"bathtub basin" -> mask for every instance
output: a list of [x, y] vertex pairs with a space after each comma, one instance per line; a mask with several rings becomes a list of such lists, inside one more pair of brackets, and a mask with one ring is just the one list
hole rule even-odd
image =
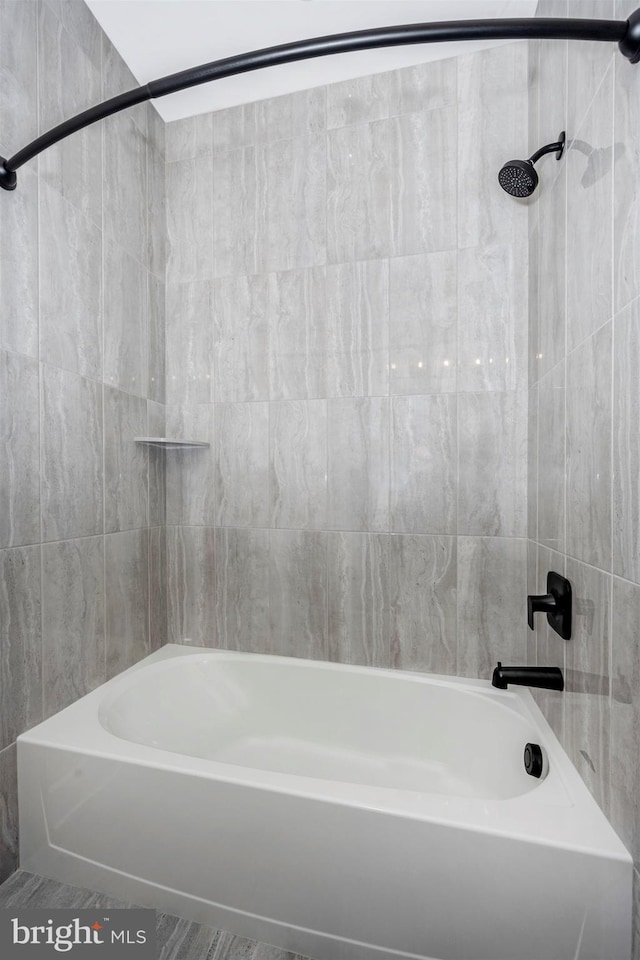
[[[255, 938], [321, 960], [630, 960], [632, 860], [585, 787], [526, 689], [499, 691], [480, 681], [169, 645], [18, 738], [21, 868]], [[540, 743], [548, 761], [546, 776], [536, 780], [525, 773], [522, 756], [527, 741]]]

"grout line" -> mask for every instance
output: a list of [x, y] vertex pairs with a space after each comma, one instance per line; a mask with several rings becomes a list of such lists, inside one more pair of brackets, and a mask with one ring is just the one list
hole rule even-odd
[[[41, 261], [41, 197], [40, 156], [38, 156], [35, 168], [37, 213], [36, 220], [37, 291], [38, 296], [37, 319], [38, 406], [38, 422], [39, 426], [38, 447], [38, 500], [40, 541], [39, 552], [40, 588], [39, 594], [40, 604], [40, 649], [41, 671], [40, 681], [41, 717], [45, 718], [45, 654], [44, 631], [44, 558], [42, 492], [43, 478], [44, 400], [43, 366], [40, 353], [41, 327], [41, 282], [42, 278]], [[40, 30], [36, 11], [35, 45], [36, 51], [36, 108], [37, 128], [40, 133]]]
[[[563, 166], [564, 186], [564, 236], [563, 269], [564, 301], [563, 305], [564, 317], [564, 355], [563, 362], [564, 366], [563, 379], [564, 392], [563, 405], [563, 454], [564, 458], [563, 469], [563, 536], [562, 553], [563, 575], [566, 576], [568, 539], [568, 429], [567, 409], [568, 387], [567, 379], [568, 373], [568, 347], [569, 325], [568, 294], [568, 247], [569, 225], [568, 219], [569, 203], [569, 189], [567, 167], [566, 162]], [[569, 43], [565, 40], [564, 103], [563, 113], [565, 124], [568, 124], [569, 98]], [[562, 699], [562, 722], [563, 740], [566, 740], [566, 701]], [[565, 643], [563, 650], [563, 665], [566, 675], [567, 663], [567, 651]]]
[[[10, 550], [25, 549], [30, 547], [45, 546], [52, 544], [66, 543], [70, 543], [83, 540], [95, 539], [99, 537], [113, 537], [121, 534], [134, 532], [147, 529], [147, 525], [133, 527], [128, 527], [117, 530], [88, 534], [71, 537], [66, 537], [59, 539], [47, 539], [40, 541], [32, 541], [24, 543], [18, 543], [0, 548], [0, 554]], [[162, 527], [164, 524], [155, 523], [148, 528], [153, 529]], [[206, 524], [194, 524], [191, 526], [211, 526]], [[252, 528], [237, 528], [240, 529], [254, 529]], [[179, 524], [168, 524], [174, 526]]]
[[[615, 442], [615, 401], [616, 301], [616, 278], [615, 180], [615, 176], [611, 177], [611, 307], [612, 311], [611, 330], [611, 374], [610, 449], [610, 489], [609, 493], [610, 511], [610, 573], [608, 587], [608, 667], [607, 671], [608, 683], [608, 717], [607, 746], [609, 765], [605, 801], [610, 811], [612, 802], [613, 791], [611, 758], [613, 754], [613, 725], [610, 721], [613, 708], [613, 684], [612, 680], [614, 664], [614, 639], [613, 635], [614, 619], [613, 601], [614, 589], [614, 528], [615, 512], [614, 508]], [[619, 67], [614, 59], [612, 69], [611, 141], [615, 149], [616, 113], [616, 80], [618, 76]]]
[[[616, 56], [612, 50], [610, 62], [604, 69], [592, 96], [588, 103], [584, 109], [583, 113], [574, 129], [572, 136], [568, 136], [567, 149], [571, 149], [572, 141], [578, 138], [588, 120], [591, 109], [610, 70], [613, 70], [613, 66]], [[568, 119], [569, 105], [569, 84], [568, 80], [570, 72], [570, 67], [569, 54], [571, 49], [569, 46], [569, 41], [564, 41], [567, 45], [567, 49], [565, 85], [566, 97], [565, 102], [566, 104], [565, 115]]]
[[460, 294], [459, 290], [460, 258], [459, 248], [460, 236], [459, 209], [460, 197], [460, 111], [458, 107], [460, 87], [460, 72], [461, 62], [457, 58], [455, 68], [455, 79], [456, 95], [455, 99], [456, 163], [455, 215], [456, 233], [455, 266], [455, 359], [455, 383], [456, 411], [455, 415], [456, 433], [455, 456], [455, 513], [456, 551], [455, 584], [456, 588], [455, 601], [455, 669], [458, 674], [461, 668], [459, 647], [460, 625], [460, 598], [458, 588], [460, 557], [459, 545], [460, 505], [460, 406], [459, 377], [460, 345]]
[[[108, 631], [106, 534], [106, 494], [104, 482], [105, 472], [105, 432], [104, 428], [105, 410], [105, 388], [104, 384], [105, 360], [105, 216], [104, 208], [105, 204], [104, 172], [105, 166], [105, 146], [106, 130], [105, 125], [101, 123], [101, 159], [102, 167], [101, 188], [101, 304], [102, 326], [102, 457], [103, 464], [102, 475], [103, 484], [102, 513], [103, 524], [102, 529], [102, 553], [103, 567], [102, 571], [103, 627], [103, 675], [106, 681], [108, 676], [107, 667], [107, 650], [109, 642]], [[100, 35], [100, 80], [103, 93], [105, 84], [104, 76], [105, 72], [105, 52], [107, 40], [105, 34]]]
[[[152, 150], [150, 141], [151, 135], [149, 116], [146, 105], [146, 116], [147, 136], [145, 140], [145, 250], [147, 263], [145, 268], [144, 301], [143, 314], [146, 320], [144, 335], [144, 344], [146, 352], [145, 388], [145, 422], [149, 432], [149, 406], [150, 380], [152, 363], [150, 345], [151, 315], [151, 281], [150, 260], [151, 240], [150, 217], [150, 169]], [[152, 464], [157, 465], [150, 451], [145, 460], [147, 500], [146, 508], [147, 552], [147, 577], [146, 646], [149, 653], [152, 649], [151, 613], [152, 607], [154, 560], [152, 556], [152, 539], [150, 525], [152, 508], [151, 503], [152, 492], [151, 487]]]

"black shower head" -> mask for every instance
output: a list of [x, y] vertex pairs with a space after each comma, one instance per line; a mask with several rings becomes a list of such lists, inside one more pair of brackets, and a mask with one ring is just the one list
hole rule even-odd
[[539, 181], [537, 173], [534, 167], [534, 163], [543, 156], [554, 151], [558, 160], [562, 157], [566, 138], [563, 130], [556, 142], [548, 144], [538, 150], [527, 160], [513, 160], [503, 165], [498, 175], [498, 180], [501, 187], [510, 195], [519, 198], [529, 197], [535, 190]]
[[534, 191], [538, 183], [538, 176], [531, 160], [512, 160], [505, 164], [498, 173], [498, 180], [501, 187], [512, 196], [520, 198], [529, 197]]

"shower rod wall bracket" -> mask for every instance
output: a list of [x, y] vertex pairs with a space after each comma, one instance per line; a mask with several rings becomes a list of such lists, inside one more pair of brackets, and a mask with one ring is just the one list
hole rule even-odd
[[536, 18], [441, 21], [388, 26], [296, 41], [246, 53], [199, 65], [147, 83], [94, 106], [54, 127], [7, 159], [0, 159], [0, 188], [12, 191], [16, 186], [15, 172], [25, 163], [64, 138], [96, 122], [137, 104], [211, 81], [287, 63], [342, 53], [415, 44], [480, 40], [559, 39], [617, 43], [622, 54], [632, 63], [640, 62], [640, 8], [625, 21], [617, 20], [562, 18]]
[[17, 176], [15, 172], [7, 170], [5, 166], [6, 162], [5, 158], [0, 156], [0, 185], [4, 189], [10, 191], [16, 189], [17, 181]]
[[633, 65], [640, 61], [640, 9], [636, 9], [629, 17], [627, 21], [627, 30], [625, 35], [618, 45], [621, 52]]

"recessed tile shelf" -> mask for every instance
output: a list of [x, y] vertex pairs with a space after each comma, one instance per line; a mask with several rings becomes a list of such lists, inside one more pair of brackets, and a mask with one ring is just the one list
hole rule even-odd
[[166, 449], [177, 449], [199, 447], [209, 447], [211, 443], [203, 441], [189, 440], [160, 437], [135, 437], [134, 440], [137, 443], [141, 443]]

